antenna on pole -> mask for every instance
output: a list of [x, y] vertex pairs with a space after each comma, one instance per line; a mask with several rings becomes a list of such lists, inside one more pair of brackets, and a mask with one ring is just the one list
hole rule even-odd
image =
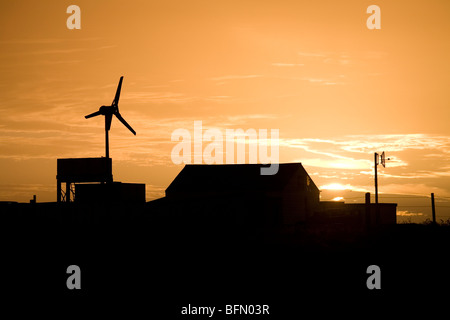
[[[376, 220], [376, 224], [378, 225], [380, 221], [379, 213], [378, 198], [378, 183], [377, 168], [378, 164], [381, 164], [384, 168], [386, 164], [386, 160], [390, 160], [390, 158], [386, 159], [385, 152], [383, 151], [380, 156], [379, 154], [375, 152], [374, 155], [374, 170], [375, 190], [375, 196]], [[380, 158], [380, 163], [379, 161]]]

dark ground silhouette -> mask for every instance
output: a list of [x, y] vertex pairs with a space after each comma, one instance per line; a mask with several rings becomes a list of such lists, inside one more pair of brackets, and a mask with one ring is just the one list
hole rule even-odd
[[[164, 319], [181, 318], [181, 307], [191, 305], [224, 307], [225, 304], [269, 304], [272, 318], [285, 319], [287, 315], [302, 317], [311, 311], [319, 316], [342, 314], [362, 308], [372, 313], [383, 315], [389, 307], [405, 311], [422, 306], [413, 302], [419, 299], [425, 308], [430, 301], [436, 302], [444, 298], [449, 284], [447, 250], [450, 238], [450, 228], [421, 225], [395, 225], [374, 230], [368, 233], [354, 232], [342, 225], [310, 224], [299, 225], [295, 231], [287, 234], [257, 228], [207, 223], [179, 221], [168, 215], [152, 213], [148, 205], [81, 205], [73, 203], [31, 204], [1, 203], [1, 243], [3, 278], [2, 290], [7, 293], [5, 301], [21, 301], [52, 310], [59, 308], [85, 313], [93, 308], [103, 315], [123, 311], [128, 314], [136, 312]], [[79, 265], [82, 273], [82, 289], [77, 292], [66, 289], [66, 268], [73, 264]], [[381, 266], [381, 290], [368, 290], [366, 268], [373, 264]], [[215, 314], [214, 318], [226, 318], [231, 316]]]

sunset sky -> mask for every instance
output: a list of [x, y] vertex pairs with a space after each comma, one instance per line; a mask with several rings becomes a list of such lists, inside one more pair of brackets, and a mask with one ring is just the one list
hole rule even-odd
[[[347, 202], [363, 202], [363, 192], [373, 192], [373, 153], [385, 151], [391, 159], [385, 168], [379, 167], [380, 201], [398, 203], [399, 218], [424, 219], [430, 217], [430, 193], [435, 192], [438, 218], [450, 219], [450, 40], [450, 1], [432, 1], [334, 1], [245, 1], [19, 1], [0, 2], [0, 200], [29, 201], [36, 193], [38, 202], [56, 201], [56, 158], [104, 157], [104, 118], [98, 117], [86, 120], [84, 116], [113, 101], [120, 75], [124, 78], [119, 106], [122, 115], [137, 132], [136, 137], [114, 118], [110, 135], [110, 155], [113, 160], [113, 174], [116, 181], [146, 183], [148, 201], [163, 196], [164, 191], [183, 166], [172, 164], [171, 150], [178, 143], [171, 141], [171, 132], [180, 128], [193, 132], [194, 121], [203, 121], [203, 129], [279, 129], [281, 162], [301, 162], [322, 191], [323, 201], [341, 197]], [[77, 4], [81, 10], [81, 30], [69, 30], [66, 25], [68, 5]], [[369, 30], [366, 25], [368, 5], [377, 4], [381, 10], [381, 30]]]

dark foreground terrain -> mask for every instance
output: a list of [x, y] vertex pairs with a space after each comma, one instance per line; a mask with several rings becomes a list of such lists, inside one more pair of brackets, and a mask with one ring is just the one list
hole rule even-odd
[[[206, 219], [195, 219], [154, 214], [144, 205], [135, 207], [115, 205], [82, 206], [47, 204], [3, 204], [1, 206], [2, 303], [4, 310], [11, 308], [17, 316], [24, 314], [55, 316], [63, 319], [70, 315], [85, 316], [121, 315], [126, 318], [171, 319], [207, 319], [210, 315], [181, 315], [183, 307], [215, 307], [214, 319], [239, 319], [243, 316], [225, 314], [226, 305], [269, 305], [269, 315], [246, 315], [248, 319], [285, 319], [320, 318], [339, 315], [366, 318], [371, 315], [387, 316], [393, 313], [403, 315], [421, 310], [430, 313], [443, 313], [449, 296], [449, 271], [448, 246], [450, 242], [450, 228], [446, 226], [416, 225], [396, 225], [362, 232], [337, 224], [305, 224], [289, 230], [277, 230]], [[72, 264], [81, 268], [81, 290], [69, 290], [66, 285], [67, 269]], [[366, 283], [369, 276], [366, 269], [371, 265], [378, 265], [381, 271], [381, 290], [368, 289]]]

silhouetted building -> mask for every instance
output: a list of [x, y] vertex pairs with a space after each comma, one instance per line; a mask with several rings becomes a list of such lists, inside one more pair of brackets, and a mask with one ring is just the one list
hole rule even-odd
[[[95, 182], [100, 183], [113, 182], [112, 169], [112, 158], [79, 158], [57, 159], [57, 202], [69, 202], [73, 201], [75, 195], [74, 184], [77, 183], [90, 183]], [[65, 189], [62, 188], [62, 183], [65, 183]]]
[[166, 197], [153, 202], [152, 207], [156, 210], [160, 209], [169, 214], [176, 215], [177, 219], [185, 220], [189, 222], [196, 221], [200, 223], [216, 222], [225, 225], [263, 227], [279, 227], [293, 225], [300, 222], [306, 221], [308, 217], [312, 216], [319, 203], [319, 190], [300, 163], [280, 164], [278, 172], [274, 175], [261, 175], [260, 170], [264, 165], [256, 164], [186, 165], [169, 186], [166, 190]]
[[[112, 167], [112, 158], [100, 157], [102, 158], [79, 158], [57, 159], [57, 202], [72, 202], [88, 204], [91, 203], [133, 203], [137, 204], [141, 203], [145, 203], [145, 184], [113, 182]], [[61, 188], [64, 182], [66, 188]]]

